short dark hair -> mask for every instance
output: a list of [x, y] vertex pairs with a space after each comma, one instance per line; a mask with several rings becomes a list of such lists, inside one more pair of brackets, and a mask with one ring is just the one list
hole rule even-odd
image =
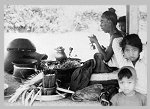
[[121, 78], [127, 77], [125, 78], [129, 78], [128, 79], [132, 77], [132, 73], [131, 72], [128, 68], [123, 68], [125, 69], [121, 69], [118, 74], [118, 79], [121, 80], [123, 79]]
[[120, 18], [119, 16], [118, 22], [125, 22], [126, 24], [126, 16], [121, 16]]
[[130, 45], [138, 48], [140, 53], [141, 51], [142, 53], [143, 45], [141, 41], [141, 40], [137, 34], [130, 34], [124, 37], [123, 38], [123, 39], [120, 43], [120, 48], [121, 46], [123, 53], [125, 48], [126, 45]]
[[104, 17], [109, 20], [111, 20], [114, 25], [117, 25], [117, 16], [115, 12], [115, 9], [113, 8], [109, 8], [107, 12], [106, 10], [102, 15], [102, 17]]

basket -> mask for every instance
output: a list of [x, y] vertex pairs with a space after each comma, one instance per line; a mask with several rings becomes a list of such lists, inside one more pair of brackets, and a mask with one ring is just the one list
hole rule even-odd
[[54, 95], [52, 94], [56, 93], [56, 86], [49, 88], [42, 88], [42, 95]]

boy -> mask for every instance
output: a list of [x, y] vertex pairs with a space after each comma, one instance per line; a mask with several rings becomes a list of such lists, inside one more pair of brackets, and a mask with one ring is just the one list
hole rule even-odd
[[[130, 34], [124, 37], [122, 38], [124, 39], [119, 38], [121, 39], [114, 39], [112, 47], [113, 47], [113, 49], [114, 53], [117, 58], [116, 58], [120, 69], [121, 68], [124, 66], [133, 66], [131, 67], [135, 68], [137, 75], [137, 83], [135, 89], [137, 91], [143, 94], [147, 94], [147, 62], [146, 49], [143, 49], [144, 46], [143, 45], [141, 41], [141, 40], [137, 34]], [[120, 45], [117, 44], [121, 43], [120, 44]], [[144, 52], [142, 52], [143, 50]], [[143, 55], [141, 54], [143, 53]]]
[[146, 96], [145, 96], [142, 94], [136, 91], [135, 92], [135, 87], [137, 79], [137, 77], [136, 72], [134, 68], [130, 66], [125, 66], [121, 68], [118, 74], [118, 81], [121, 92], [118, 93], [112, 97], [111, 101], [113, 106], [145, 106], [147, 101]]

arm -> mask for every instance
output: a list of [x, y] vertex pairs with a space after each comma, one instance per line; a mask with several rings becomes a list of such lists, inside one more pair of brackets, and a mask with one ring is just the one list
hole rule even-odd
[[105, 50], [99, 43], [95, 35], [91, 36], [93, 37], [89, 37], [91, 42], [91, 43], [95, 43], [97, 48], [100, 54], [101, 53], [102, 54], [105, 61], [108, 62], [111, 58], [113, 54], [112, 44], [112, 40], [114, 39], [111, 39], [110, 43], [107, 49]]

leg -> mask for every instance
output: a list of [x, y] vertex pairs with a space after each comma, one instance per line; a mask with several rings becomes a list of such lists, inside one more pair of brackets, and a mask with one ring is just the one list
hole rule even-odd
[[103, 55], [99, 53], [95, 53], [94, 55], [94, 59], [95, 63], [96, 64], [94, 70], [93, 68], [93, 73], [107, 73], [112, 72], [111, 66], [110, 68], [106, 63], [104, 63], [103, 59]]

